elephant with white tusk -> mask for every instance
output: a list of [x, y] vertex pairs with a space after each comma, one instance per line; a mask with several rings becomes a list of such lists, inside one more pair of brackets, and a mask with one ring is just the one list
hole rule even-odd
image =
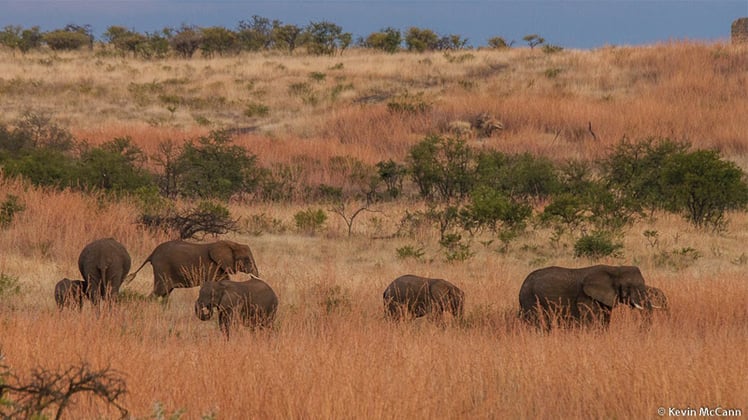
[[548, 329], [555, 323], [562, 325], [574, 325], [598, 322], [605, 327], [609, 324], [612, 309], [620, 303], [645, 311], [648, 320], [652, 309], [652, 305], [644, 279], [638, 267], [632, 266], [619, 266], [598, 265], [590, 267], [580, 268], [548, 267], [531, 272], [524, 281], [519, 292], [520, 316], [526, 321]]

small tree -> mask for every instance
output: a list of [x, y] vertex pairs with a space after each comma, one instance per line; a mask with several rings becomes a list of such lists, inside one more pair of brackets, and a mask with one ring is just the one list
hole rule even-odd
[[400, 30], [389, 27], [377, 32], [372, 33], [362, 42], [364, 47], [381, 50], [390, 53], [394, 53], [398, 51], [402, 42], [402, 36]]
[[236, 193], [251, 191], [257, 186], [261, 173], [256, 164], [256, 156], [251, 154], [243, 147], [231, 144], [231, 140], [224, 132], [212, 132], [210, 135], [198, 138], [197, 142], [191, 141], [185, 144], [176, 163], [176, 174], [178, 186], [180, 193], [189, 197], [227, 199]]
[[178, 55], [184, 58], [191, 58], [200, 46], [202, 42], [202, 34], [198, 27], [184, 25], [171, 37], [170, 41], [172, 48], [176, 51]]
[[435, 50], [438, 48], [439, 36], [433, 31], [429, 29], [424, 29], [416, 27], [410, 27], [407, 31], [405, 37], [405, 42], [406, 46], [409, 51], [422, 52], [429, 50]]
[[352, 35], [349, 33], [344, 33], [341, 27], [333, 23], [325, 21], [319, 22], [312, 22], [307, 26], [306, 31], [308, 35], [307, 45], [310, 53], [318, 55], [333, 55], [339, 49], [343, 50], [349, 46], [352, 40]]
[[679, 153], [667, 160], [663, 169], [663, 180], [665, 189], [669, 196], [668, 204], [672, 210], [683, 212], [687, 220], [697, 227], [709, 227], [717, 229], [724, 227], [724, 216], [726, 211], [744, 209], [748, 201], [748, 185], [745, 180], [745, 174], [737, 165], [732, 162], [722, 160], [717, 151], [698, 150], [690, 153]]
[[408, 156], [409, 172], [419, 189], [421, 196], [425, 198], [446, 201], [460, 199], [466, 196], [473, 187], [475, 180], [475, 174], [473, 160], [473, 152], [463, 139], [447, 138], [433, 135], [426, 138], [411, 148]]
[[200, 46], [203, 56], [207, 57], [211, 57], [215, 54], [222, 56], [227, 54], [236, 50], [237, 46], [237, 36], [234, 32], [222, 27], [216, 26], [201, 29], [202, 37]]
[[524, 36], [523, 39], [529, 45], [532, 50], [536, 46], [545, 43], [545, 39], [536, 34], [531, 34]]
[[504, 38], [499, 36], [494, 36], [496, 37], [489, 38], [488, 41], [488, 46], [495, 49], [504, 49], [509, 48], [510, 45], [508, 44]]

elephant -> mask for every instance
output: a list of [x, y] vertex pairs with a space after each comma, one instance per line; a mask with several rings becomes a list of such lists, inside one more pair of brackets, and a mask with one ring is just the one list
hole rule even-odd
[[154, 283], [152, 295], [159, 298], [167, 298], [174, 288], [186, 288], [199, 286], [205, 279], [219, 281], [228, 279], [228, 275], [237, 272], [248, 273], [255, 276], [260, 276], [251, 250], [247, 245], [225, 240], [209, 243], [192, 243], [181, 240], [174, 240], [159, 244], [135, 272], [129, 275], [126, 281], [128, 284], [149, 261], [153, 265]]
[[253, 328], [264, 328], [272, 325], [278, 306], [278, 298], [272, 288], [265, 282], [254, 276], [250, 281], [236, 282], [231, 280], [211, 281], [204, 281], [195, 304], [195, 315], [204, 322], [212, 317], [214, 308], [218, 311], [219, 326], [228, 339], [231, 324], [240, 321], [243, 325]]
[[398, 320], [409, 316], [415, 318], [427, 315], [434, 318], [439, 318], [445, 312], [449, 312], [456, 318], [462, 318], [464, 311], [464, 292], [453, 284], [443, 279], [427, 278], [414, 275], [404, 275], [397, 278], [385, 289], [383, 296], [386, 313], [392, 319]]
[[60, 310], [67, 308], [77, 307], [80, 311], [82, 309], [85, 292], [85, 283], [81, 280], [73, 280], [66, 278], [62, 278], [55, 286], [54, 294], [56, 303]]
[[84, 247], [79, 257], [78, 263], [79, 269], [85, 283], [86, 295], [96, 307], [101, 299], [109, 299], [117, 296], [125, 278], [131, 267], [131, 258], [126, 248], [113, 238], [104, 238], [93, 241]]
[[660, 309], [669, 312], [669, 305], [668, 300], [664, 292], [660, 289], [656, 287], [646, 286], [646, 290], [647, 296], [651, 303], [653, 309]]
[[555, 266], [539, 269], [530, 273], [524, 281], [519, 291], [520, 316], [526, 321], [548, 329], [557, 321], [561, 325], [580, 325], [598, 322], [605, 328], [610, 324], [611, 311], [619, 302], [644, 311], [648, 320], [652, 310], [652, 305], [647, 293], [645, 282], [639, 268], [634, 266], [618, 266], [596, 265], [582, 268], [567, 268]]

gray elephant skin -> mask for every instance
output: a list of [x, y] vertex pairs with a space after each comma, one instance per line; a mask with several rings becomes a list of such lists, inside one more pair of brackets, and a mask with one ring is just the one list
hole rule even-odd
[[78, 262], [79, 269], [85, 283], [86, 294], [94, 306], [98, 304], [100, 299], [109, 299], [118, 295], [121, 286], [131, 267], [131, 258], [126, 248], [113, 238], [102, 238], [94, 241], [86, 245], [81, 252]]
[[180, 240], [173, 240], [158, 245], [151, 254], [136, 271], [127, 277], [129, 283], [145, 265], [150, 262], [153, 268], [154, 277], [153, 296], [166, 298], [174, 288], [186, 288], [200, 286], [206, 279], [217, 281], [228, 279], [229, 274], [241, 272], [259, 276], [258, 269], [251, 251], [248, 245], [225, 240], [209, 243], [193, 243]]
[[520, 316], [526, 321], [548, 329], [556, 322], [561, 325], [578, 325], [598, 323], [604, 327], [609, 325], [612, 308], [620, 303], [644, 310], [648, 319], [653, 307], [648, 297], [645, 281], [638, 267], [632, 266], [618, 266], [597, 265], [581, 268], [547, 267], [531, 272], [524, 281], [519, 292]]
[[404, 275], [396, 279], [384, 290], [383, 297], [386, 312], [391, 319], [402, 319], [406, 317], [416, 318], [428, 315], [433, 318], [438, 318], [445, 312], [449, 312], [456, 318], [462, 318], [464, 311], [464, 292], [453, 284], [443, 279], [427, 278], [414, 275]]
[[66, 278], [64, 278], [55, 285], [54, 294], [55, 300], [58, 307], [61, 310], [68, 308], [76, 308], [81, 311], [83, 305], [83, 301], [85, 293], [85, 283], [80, 280], [73, 280]]
[[208, 281], [203, 284], [195, 304], [195, 314], [202, 321], [210, 320], [215, 309], [218, 313], [219, 326], [228, 339], [232, 323], [240, 323], [253, 329], [268, 327], [272, 325], [278, 306], [278, 298], [272, 288], [265, 282], [256, 277], [248, 281], [240, 282], [225, 280], [216, 282]]

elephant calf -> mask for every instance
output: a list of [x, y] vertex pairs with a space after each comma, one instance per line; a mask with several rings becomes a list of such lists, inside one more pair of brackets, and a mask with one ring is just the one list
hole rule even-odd
[[82, 309], [85, 292], [85, 283], [80, 280], [72, 280], [65, 278], [56, 283], [54, 294], [56, 303], [60, 310], [67, 308], [77, 307], [80, 311]]
[[401, 319], [408, 316], [416, 318], [427, 315], [438, 318], [445, 312], [449, 312], [456, 318], [461, 318], [464, 311], [464, 292], [447, 280], [427, 278], [413, 275], [404, 275], [394, 280], [385, 290], [383, 296], [386, 311], [391, 319]]
[[229, 280], [213, 281], [207, 281], [202, 285], [195, 306], [195, 314], [201, 321], [209, 320], [212, 316], [214, 308], [218, 311], [220, 327], [228, 339], [231, 324], [238, 321], [253, 329], [258, 327], [263, 328], [271, 325], [277, 311], [278, 299], [275, 293], [269, 285], [258, 278], [243, 282]]
[[653, 309], [660, 309], [669, 312], [669, 305], [668, 300], [665, 294], [661, 289], [654, 287], [649, 286], [645, 286], [647, 295], [651, 303]]

